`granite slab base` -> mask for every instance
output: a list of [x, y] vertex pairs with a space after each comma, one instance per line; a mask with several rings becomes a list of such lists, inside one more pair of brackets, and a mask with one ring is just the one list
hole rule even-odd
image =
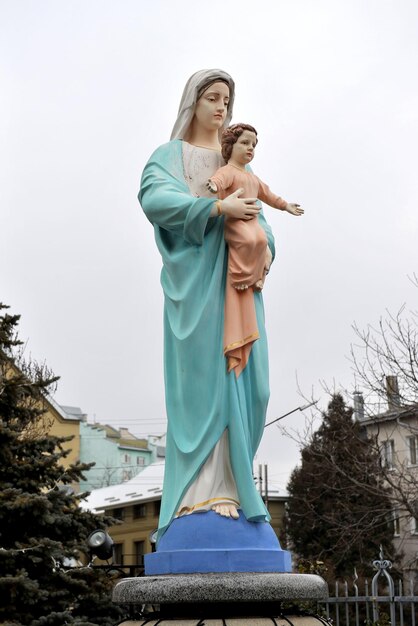
[[[117, 583], [113, 591], [113, 602], [133, 609], [148, 606], [150, 611], [146, 613], [146, 619], [133, 621], [136, 626], [147, 623], [152, 625], [153, 611], [156, 611], [155, 622], [164, 625], [164, 618], [171, 624], [195, 624], [201, 619], [208, 625], [212, 619], [214, 626], [220, 620], [228, 620], [227, 624], [256, 624], [256, 620], [270, 620], [258, 623], [272, 623], [272, 617], [276, 620], [281, 619], [283, 603], [299, 600], [325, 600], [329, 596], [326, 582], [320, 576], [304, 574], [274, 573], [248, 573], [201, 574], [148, 576], [124, 579]], [[286, 621], [282, 623], [299, 625], [324, 623], [317, 618], [302, 616], [292, 616], [293, 621]]]
[[328, 588], [326, 583], [320, 576], [308, 574], [278, 573], [248, 573], [239, 573], [196, 574], [149, 576], [121, 579], [114, 587], [112, 601], [118, 604], [158, 604], [195, 603], [208, 603], [277, 602], [295, 600], [325, 600], [328, 596]]

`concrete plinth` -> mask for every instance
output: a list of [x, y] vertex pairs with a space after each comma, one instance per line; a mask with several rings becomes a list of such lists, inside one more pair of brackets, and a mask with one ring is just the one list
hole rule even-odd
[[326, 582], [318, 576], [305, 574], [273, 573], [219, 573], [217, 574], [200, 574], [149, 576], [125, 579], [121, 580], [115, 587], [113, 593], [113, 601], [118, 604], [138, 608], [148, 606], [150, 610], [146, 615], [146, 619], [129, 622], [125, 622], [125, 626], [139, 626], [146, 623], [150, 626], [154, 623], [152, 610], [156, 610], [155, 623], [177, 625], [197, 624], [202, 619], [205, 624], [216, 626], [224, 624], [235, 626], [243, 624], [251, 624], [255, 626], [271, 623], [302, 626], [326, 623], [315, 617], [311, 617], [283, 615], [282, 603], [298, 600], [324, 600], [329, 596]]

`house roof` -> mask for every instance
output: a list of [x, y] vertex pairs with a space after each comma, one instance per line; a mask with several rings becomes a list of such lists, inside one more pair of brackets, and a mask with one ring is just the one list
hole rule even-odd
[[[98, 513], [104, 510], [119, 508], [128, 504], [133, 504], [160, 499], [162, 494], [162, 490], [165, 464], [163, 461], [150, 464], [144, 470], [128, 481], [118, 485], [114, 485], [94, 490], [90, 494], [87, 498], [80, 503], [82, 508]], [[268, 495], [269, 500], [284, 501], [288, 498], [287, 494], [284, 490], [276, 488], [271, 484], [269, 484]]]
[[61, 405], [61, 409], [69, 416], [73, 418], [82, 420], [85, 416], [85, 415], [80, 407], [71, 406], [67, 406]]
[[60, 406], [54, 399], [51, 395], [45, 393], [45, 398], [50, 405], [59, 415], [63, 420], [68, 421], [74, 421], [78, 422], [81, 420], [81, 416], [70, 413], [67, 412], [64, 407]]
[[118, 508], [129, 503], [137, 503], [161, 498], [164, 472], [164, 462], [159, 463], [153, 463], [144, 468], [141, 472], [128, 481], [121, 484], [115, 485], [93, 490], [87, 498], [81, 502], [81, 507], [95, 512], [99, 512], [111, 508]]
[[85, 422], [84, 425], [93, 430], [104, 431], [107, 439], [114, 441], [121, 448], [139, 449], [149, 451], [148, 442], [146, 439], [139, 439], [125, 428], [118, 429], [108, 424], [90, 423]]
[[358, 420], [360, 424], [367, 426], [373, 425], [377, 425], [383, 422], [388, 422], [418, 417], [418, 405], [403, 406], [396, 410], [391, 410], [374, 416], [368, 417]]
[[118, 447], [125, 449], [139, 449], [144, 451], [151, 452], [148, 447], [148, 443], [147, 440], [141, 439], [134, 440], [132, 439], [120, 439], [118, 442]]

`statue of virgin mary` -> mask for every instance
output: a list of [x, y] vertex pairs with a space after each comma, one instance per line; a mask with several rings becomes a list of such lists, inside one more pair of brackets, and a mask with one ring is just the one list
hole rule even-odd
[[[205, 182], [223, 163], [219, 143], [219, 133], [231, 121], [235, 89], [233, 80], [225, 71], [215, 69], [196, 72], [186, 84], [170, 142], [159, 147], [152, 155], [143, 172], [139, 197], [142, 208], [154, 228], [155, 238], [163, 263], [161, 282], [164, 294], [164, 361], [166, 406], [168, 421], [165, 474], [159, 528], [160, 539], [174, 519], [213, 510], [220, 515], [234, 519], [243, 516], [250, 522], [267, 522], [269, 515], [255, 485], [253, 475], [253, 460], [263, 432], [269, 395], [267, 346], [262, 293], [253, 291], [259, 338], [253, 343], [248, 362], [239, 376], [227, 371], [223, 347], [225, 291], [228, 250], [224, 238], [224, 214], [229, 206], [226, 198], [224, 211], [218, 210]], [[256, 217], [266, 232], [270, 251], [274, 256], [274, 239], [262, 213], [258, 208]], [[248, 204], [235, 196], [231, 201], [244, 212]]]

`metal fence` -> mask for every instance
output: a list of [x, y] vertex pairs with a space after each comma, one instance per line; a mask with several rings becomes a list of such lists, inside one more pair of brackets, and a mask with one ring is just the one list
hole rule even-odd
[[418, 595], [415, 595], [415, 580], [408, 581], [406, 590], [402, 581], [395, 582], [388, 571], [393, 566], [389, 560], [384, 559], [381, 551], [379, 560], [374, 561], [373, 566], [377, 571], [370, 584], [366, 579], [364, 586], [364, 595], [361, 595], [356, 583], [358, 579], [355, 571], [353, 584], [351, 590], [348, 583], [335, 583], [335, 597], [329, 597], [327, 601], [321, 604], [327, 617], [332, 619], [332, 623], [336, 626], [373, 626], [373, 624], [396, 626], [418, 626]]

